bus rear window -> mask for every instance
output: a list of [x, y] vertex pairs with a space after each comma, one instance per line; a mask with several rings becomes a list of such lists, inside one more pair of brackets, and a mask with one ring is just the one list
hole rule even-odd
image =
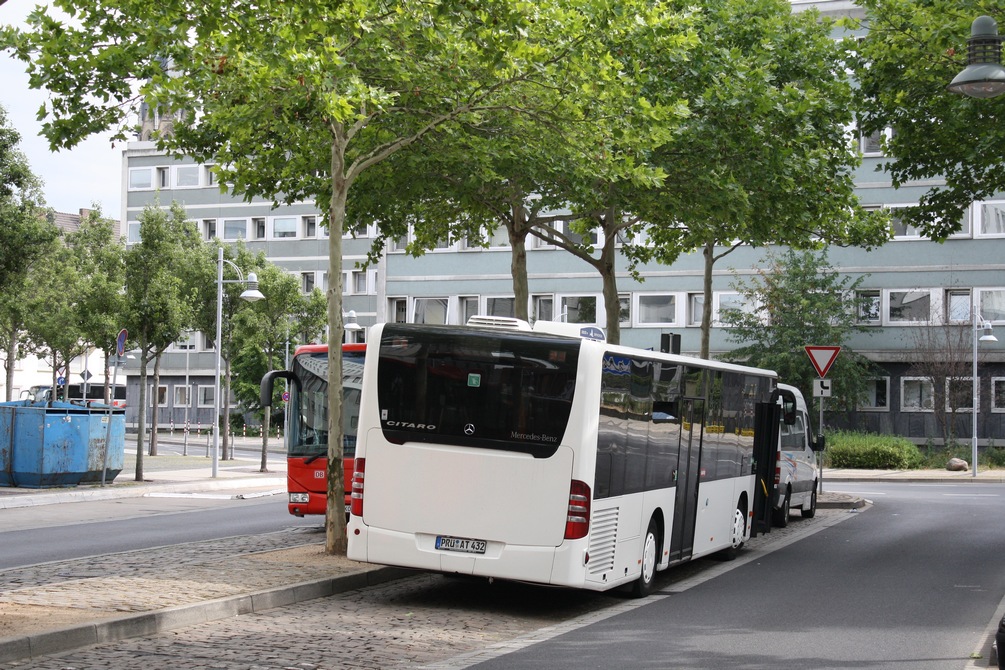
[[378, 364], [378, 400], [381, 424], [386, 439], [396, 443], [416, 441], [519, 451], [543, 458], [552, 455], [562, 441], [571, 412], [580, 344], [579, 340], [536, 335], [516, 335], [508, 330], [503, 340], [493, 331], [462, 328], [413, 328], [406, 324], [388, 324], [383, 331]]

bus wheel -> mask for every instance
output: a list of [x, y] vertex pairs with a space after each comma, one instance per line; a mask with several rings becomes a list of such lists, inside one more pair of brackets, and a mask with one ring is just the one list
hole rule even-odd
[[772, 521], [774, 526], [781, 528], [787, 527], [789, 519], [791, 504], [791, 490], [787, 488], [781, 507], [773, 510], [772, 513]]
[[744, 538], [746, 530], [746, 516], [742, 507], [738, 506], [735, 511], [731, 528], [731, 542], [730, 547], [721, 551], [721, 557], [726, 560], [734, 560], [737, 556], [744, 543]]
[[804, 518], [813, 518], [815, 515], [817, 504], [817, 482], [814, 482], [810, 501], [807, 507], [806, 503], [801, 509], [801, 516]]
[[641, 561], [641, 574], [634, 583], [632, 592], [635, 597], [646, 597], [652, 590], [655, 576], [658, 550], [658, 525], [654, 517], [650, 522], [644, 540]]

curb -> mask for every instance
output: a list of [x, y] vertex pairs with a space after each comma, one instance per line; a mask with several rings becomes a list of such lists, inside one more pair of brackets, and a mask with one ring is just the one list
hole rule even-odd
[[73, 626], [34, 635], [0, 639], [0, 663], [24, 660], [70, 651], [81, 647], [124, 640], [132, 637], [147, 636], [173, 629], [266, 610], [333, 595], [410, 576], [414, 571], [401, 568], [383, 567], [330, 578], [311, 581], [197, 603]]

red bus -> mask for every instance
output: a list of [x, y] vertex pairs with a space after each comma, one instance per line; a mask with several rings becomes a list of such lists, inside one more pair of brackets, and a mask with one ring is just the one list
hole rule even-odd
[[[288, 508], [290, 513], [297, 516], [326, 513], [327, 482], [328, 408], [328, 344], [299, 346], [296, 350], [289, 370], [271, 371], [264, 376], [261, 385], [261, 403], [263, 407], [271, 406], [275, 378], [286, 378], [288, 393], [285, 436], [287, 467]], [[349, 492], [355, 451], [364, 357], [366, 346], [363, 342], [342, 344], [343, 360], [343, 456], [344, 480], [346, 485], [345, 504], [348, 512]]]

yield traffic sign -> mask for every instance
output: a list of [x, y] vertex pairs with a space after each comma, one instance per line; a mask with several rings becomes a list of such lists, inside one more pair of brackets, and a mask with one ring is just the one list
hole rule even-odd
[[824, 378], [831, 367], [841, 349], [839, 346], [805, 346], [804, 348], [820, 378]]

